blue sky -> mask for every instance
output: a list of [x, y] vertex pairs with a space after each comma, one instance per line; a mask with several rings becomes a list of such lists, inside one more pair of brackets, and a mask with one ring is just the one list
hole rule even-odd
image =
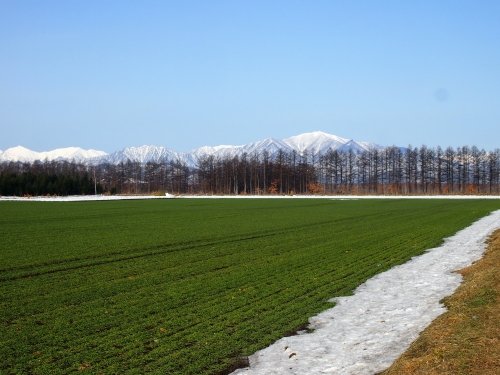
[[0, 0], [0, 149], [21, 145], [38, 151], [70, 146], [99, 149], [110, 152], [132, 145], [157, 144], [185, 152], [203, 145], [242, 144], [268, 137], [283, 138], [308, 131], [321, 130], [344, 137], [390, 145], [458, 146], [467, 144], [489, 149], [500, 147], [500, 1], [114, 1], [46, 1]]

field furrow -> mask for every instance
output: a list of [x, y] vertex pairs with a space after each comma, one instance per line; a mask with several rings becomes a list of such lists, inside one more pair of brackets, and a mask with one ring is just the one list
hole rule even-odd
[[242, 358], [282, 337], [305, 327], [308, 318], [331, 306], [329, 298], [348, 294], [368, 278], [441, 243], [443, 239], [500, 206], [498, 201], [397, 200], [385, 201], [250, 200], [175, 200], [96, 202], [0, 202], [0, 373], [64, 374], [74, 372], [135, 374], [156, 373], [181, 374], [224, 374], [242, 362]]

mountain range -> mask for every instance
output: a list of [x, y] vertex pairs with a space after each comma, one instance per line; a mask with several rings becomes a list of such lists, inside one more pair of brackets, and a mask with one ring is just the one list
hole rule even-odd
[[228, 157], [241, 156], [245, 153], [249, 155], [256, 153], [262, 153], [266, 151], [271, 157], [276, 155], [281, 150], [287, 152], [296, 152], [300, 155], [307, 153], [318, 155], [332, 150], [361, 152], [373, 148], [381, 149], [381, 146], [367, 142], [360, 142], [319, 131], [294, 136], [281, 140], [269, 138], [244, 145], [235, 146], [231, 145], [204, 146], [187, 153], [180, 153], [162, 146], [147, 145], [136, 147], [130, 147], [111, 153], [91, 149], [87, 150], [76, 147], [62, 148], [44, 152], [36, 152], [21, 146], [10, 148], [0, 153], [0, 162], [22, 162], [31, 163], [37, 161], [70, 161], [93, 165], [103, 163], [117, 164], [129, 161], [142, 163], [153, 162], [160, 162], [166, 159], [171, 160], [180, 160], [193, 167], [199, 158], [212, 155], [216, 157]]

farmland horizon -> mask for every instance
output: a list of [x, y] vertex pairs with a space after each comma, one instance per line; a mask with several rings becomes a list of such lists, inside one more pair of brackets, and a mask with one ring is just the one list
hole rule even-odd
[[0, 152], [0, 195], [69, 195], [106, 193], [110, 194], [137, 193], [144, 194], [155, 193], [235, 195], [289, 194], [363, 194], [402, 195], [431, 194], [435, 195], [464, 194], [500, 194], [500, 149], [489, 151], [475, 147], [441, 148], [383, 146], [354, 140], [316, 131], [279, 140], [270, 138], [242, 146], [230, 146], [202, 147], [189, 153], [178, 153], [163, 147], [149, 146], [131, 147], [109, 154], [97, 151], [69, 148], [38, 153], [19, 147]]

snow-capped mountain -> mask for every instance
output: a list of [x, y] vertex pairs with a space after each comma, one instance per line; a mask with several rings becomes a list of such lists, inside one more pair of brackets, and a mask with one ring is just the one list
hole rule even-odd
[[44, 152], [39, 152], [33, 151], [21, 146], [15, 146], [17, 147], [10, 148], [1, 153], [0, 154], [0, 162], [5, 161], [21, 162], [32, 163], [38, 160], [41, 161], [46, 161], [62, 160], [78, 162], [85, 162], [90, 159], [103, 157], [103, 156], [107, 155], [105, 152], [91, 149], [87, 150], [81, 148], [75, 147], [62, 148]]
[[365, 142], [360, 142], [319, 131], [298, 135], [285, 139], [282, 141], [300, 154], [304, 154], [306, 152], [316, 154], [316, 155], [325, 153], [330, 150], [347, 151], [351, 150], [357, 152], [367, 151], [370, 149], [375, 148], [380, 149], [381, 147], [373, 143]]
[[338, 146], [338, 151], [341, 151], [345, 152], [349, 151], [360, 152], [367, 151], [371, 149], [378, 149], [383, 148], [379, 146], [368, 142], [358, 142], [353, 140], [349, 140], [349, 141], [343, 144], [339, 147]]
[[87, 150], [77, 147], [66, 147], [68, 148], [54, 149], [56, 150], [41, 153], [43, 157], [49, 160], [63, 160], [79, 162], [84, 162], [89, 159], [99, 158], [108, 154], [105, 152], [92, 149]]
[[232, 158], [236, 156], [240, 157], [244, 155], [262, 154], [263, 152], [267, 152], [270, 157], [275, 156], [279, 150], [289, 152], [293, 150], [292, 148], [283, 141], [272, 138], [268, 138], [263, 140], [244, 145], [233, 146], [231, 145], [209, 146], [205, 146], [195, 149], [191, 153], [185, 154], [185, 158], [193, 164], [201, 157], [211, 156], [223, 158]]
[[149, 162], [154, 162], [158, 163], [167, 160], [177, 159], [181, 157], [178, 153], [162, 146], [143, 145], [138, 147], [128, 147], [103, 157], [97, 160], [99, 162], [107, 162], [113, 164], [130, 161], [145, 164]]
[[325, 133], [317, 130], [316, 132], [306, 133], [288, 138], [282, 140], [293, 149], [302, 154], [305, 152], [311, 152], [315, 154], [323, 153], [331, 149], [337, 149], [348, 142], [350, 140]]
[[3, 152], [0, 156], [0, 161], [13, 161], [28, 162], [32, 162], [36, 160], [41, 160], [39, 157], [39, 153], [30, 150], [24, 147], [20, 146], [16, 146], [8, 149]]
[[292, 147], [284, 141], [282, 141], [272, 138], [268, 138], [261, 141], [255, 142], [245, 146], [245, 150], [248, 154], [257, 153], [262, 153], [265, 151], [272, 157], [276, 155], [280, 150], [285, 152], [289, 152], [293, 151], [293, 147]]
[[211, 156], [223, 158], [241, 157], [245, 154], [250, 156], [266, 152], [272, 159], [280, 150], [288, 153], [294, 151], [301, 155], [305, 153], [322, 154], [330, 150], [362, 152], [373, 148], [382, 149], [383, 147], [367, 142], [360, 142], [319, 131], [294, 136], [281, 140], [269, 138], [244, 145], [232, 146], [233, 145], [204, 146], [187, 153], [180, 153], [164, 147], [147, 145], [136, 147], [128, 147], [110, 154], [102, 151], [92, 150], [86, 150], [76, 147], [63, 148], [45, 152], [36, 152], [21, 146], [10, 148], [0, 153], [0, 162], [8, 161], [31, 162], [38, 160], [42, 161], [63, 160], [85, 163], [92, 165], [103, 163], [118, 164], [126, 161], [137, 162], [144, 164], [148, 162], [162, 162], [166, 160], [179, 160], [191, 166], [195, 166], [200, 158]]
[[242, 150], [244, 146], [221, 145], [217, 146], [203, 146], [192, 151], [192, 152], [185, 154], [185, 157], [190, 160], [195, 161], [201, 157], [209, 156], [213, 156], [223, 158], [230, 158], [236, 156], [242, 155], [243, 151]]

